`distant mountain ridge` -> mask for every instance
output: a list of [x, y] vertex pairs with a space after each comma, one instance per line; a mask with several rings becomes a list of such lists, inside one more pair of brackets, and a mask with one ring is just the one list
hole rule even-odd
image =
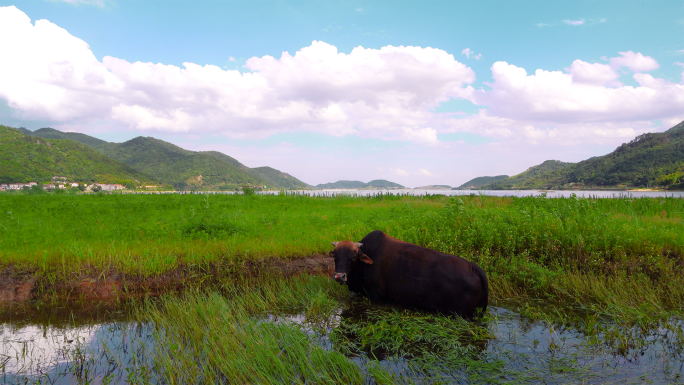
[[429, 185], [425, 186], [416, 187], [413, 189], [422, 190], [451, 190], [452, 188], [451, 186], [445, 185]]
[[453, 190], [466, 190], [477, 189], [481, 186], [498, 180], [508, 178], [508, 175], [499, 175], [497, 176], [487, 176], [477, 177], [470, 180], [457, 187], [454, 187]]
[[565, 163], [557, 161], [547, 161], [518, 175], [480, 186], [484, 189], [543, 189], [612, 188], [642, 188], [656, 186], [662, 186], [679, 189], [684, 188], [684, 121], [661, 133], [648, 133], [638, 136], [631, 141], [623, 144], [607, 155], [594, 157], [577, 163]]
[[106, 156], [124, 163], [148, 175], [153, 175], [161, 182], [172, 185], [178, 190], [206, 190], [210, 189], [231, 190], [244, 185], [262, 186], [278, 189], [307, 189], [309, 185], [281, 171], [268, 167], [249, 168], [230, 156], [216, 151], [197, 152], [183, 149], [175, 145], [156, 138], [139, 136], [123, 143], [111, 143], [84, 134], [63, 132], [50, 128], [43, 128], [33, 132], [24, 130], [34, 136], [45, 138], [68, 139], [82, 143]]
[[373, 180], [367, 183], [356, 181], [340, 180], [336, 182], [316, 185], [315, 187], [319, 189], [401, 189], [406, 188], [399, 184], [385, 180]]
[[81, 143], [66, 139], [50, 138], [36, 138], [25, 134], [26, 130], [22, 130], [0, 125], [0, 183], [49, 182], [53, 176], [66, 177], [69, 182], [95, 183], [118, 183], [133, 187], [140, 185], [152, 185], [157, 183], [154, 178], [123, 163], [110, 158]]

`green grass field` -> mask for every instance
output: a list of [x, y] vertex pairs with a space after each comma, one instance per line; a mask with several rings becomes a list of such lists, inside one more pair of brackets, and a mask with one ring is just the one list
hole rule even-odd
[[439, 196], [311, 197], [299, 195], [133, 195], [1, 194], [0, 199], [0, 260], [3, 268], [12, 267], [57, 281], [77, 278], [86, 272], [117, 272], [147, 277], [190, 266], [239, 264], [246, 260], [277, 258], [290, 259], [329, 251], [331, 241], [360, 239], [370, 231], [378, 229], [400, 239], [445, 252], [464, 256], [483, 267], [490, 278], [493, 298], [528, 296], [568, 301], [583, 306], [596, 306], [624, 317], [638, 317], [642, 312], [664, 314], [684, 304], [684, 200], [673, 198], [611, 199], [547, 198], [512, 198], [477, 196], [451, 197]]

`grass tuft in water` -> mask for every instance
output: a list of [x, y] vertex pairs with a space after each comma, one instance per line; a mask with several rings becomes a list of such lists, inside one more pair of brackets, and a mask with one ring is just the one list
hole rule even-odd
[[303, 311], [307, 320], [316, 323], [325, 321], [338, 305], [334, 297], [340, 294], [340, 288], [329, 279], [317, 277], [307, 277], [296, 280], [268, 280], [257, 286], [228, 288], [228, 295], [195, 293], [187, 293], [181, 297], [165, 297], [155, 304], [149, 304], [138, 314], [157, 325], [160, 348], [154, 361], [169, 383], [363, 383], [363, 375], [360, 369], [339, 352], [326, 350], [316, 343], [313, 336], [305, 332], [300, 325], [283, 322], [270, 322], [267, 315], [274, 312]]

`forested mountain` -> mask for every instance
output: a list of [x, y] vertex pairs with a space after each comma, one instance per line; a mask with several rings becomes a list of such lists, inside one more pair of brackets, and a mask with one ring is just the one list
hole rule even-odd
[[504, 190], [515, 189], [538, 188], [536, 187], [528, 187], [531, 183], [530, 181], [544, 180], [546, 173], [566, 168], [575, 164], [556, 160], [547, 160], [541, 164], [531, 167], [522, 173], [506, 178], [494, 181], [480, 186], [479, 189], [492, 190]]
[[26, 135], [20, 130], [0, 125], [0, 182], [4, 183], [49, 182], [53, 176], [62, 176], [73, 182], [96, 183], [120, 183], [133, 187], [141, 184], [145, 185], [156, 184], [153, 178], [121, 162], [115, 161], [85, 145], [71, 140], [38, 138]]
[[498, 180], [504, 179], [510, 177], [507, 175], [500, 175], [498, 176], [489, 176], [477, 177], [457, 187], [454, 187], [453, 190], [464, 190], [477, 189], [481, 186]]
[[317, 185], [316, 188], [323, 189], [380, 189], [384, 188], [389, 189], [396, 189], [405, 188], [402, 185], [392, 182], [385, 180], [373, 180], [367, 183], [356, 181], [341, 180], [331, 183], [321, 184]]
[[27, 130], [31, 135], [44, 138], [63, 138], [80, 142], [109, 157], [124, 163], [137, 170], [154, 177], [164, 183], [173, 185], [177, 190], [197, 190], [220, 189], [230, 190], [245, 185], [264, 185], [268, 188], [285, 189], [302, 189], [310, 187], [290, 175], [268, 167], [249, 168], [230, 156], [215, 151], [197, 152], [186, 150], [167, 142], [150, 137], [137, 137], [123, 143], [111, 143], [83, 134], [62, 132], [51, 128], [44, 128], [33, 132]]
[[[491, 183], [481, 187], [489, 189], [558, 189], [581, 188], [621, 188], [662, 186], [673, 188], [684, 188], [684, 121], [662, 133], [647, 133], [639, 136], [628, 143], [623, 144], [609, 154], [588, 159], [574, 164], [566, 162], [563, 166], [541, 172], [529, 173], [534, 167], [520, 175]], [[548, 161], [537, 167], [557, 161]]]
[[24, 134], [49, 139], [67, 139], [82, 143], [92, 148], [96, 149], [99, 147], [109, 144], [109, 142], [95, 138], [85, 134], [69, 132], [64, 132], [51, 128], [42, 128], [35, 131], [31, 131], [24, 128], [19, 128]]
[[251, 168], [249, 172], [267, 181], [267, 184], [271, 184], [279, 188], [290, 189], [303, 189], [312, 188], [309, 185], [299, 180], [288, 174], [267, 166], [263, 167]]

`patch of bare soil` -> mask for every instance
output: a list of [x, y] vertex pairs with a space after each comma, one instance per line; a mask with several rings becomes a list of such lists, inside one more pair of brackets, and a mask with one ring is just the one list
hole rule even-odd
[[35, 278], [32, 273], [20, 272], [11, 267], [0, 271], [0, 302], [23, 301], [31, 299], [31, 294], [34, 288]]
[[0, 271], [0, 304], [15, 304], [48, 297], [52, 300], [58, 299], [71, 300], [93, 300], [106, 302], [113, 300], [149, 296], [156, 296], [166, 292], [183, 290], [188, 287], [206, 287], [227, 282], [241, 276], [250, 276], [266, 273], [273, 273], [285, 276], [300, 274], [321, 274], [332, 275], [334, 268], [334, 260], [323, 255], [315, 255], [308, 257], [290, 260], [272, 259], [245, 262], [240, 266], [221, 264], [208, 265], [201, 268], [196, 267], [182, 266], [161, 275], [152, 277], [144, 277], [111, 271], [104, 275], [102, 272], [82, 275], [71, 279], [51, 283], [31, 272], [20, 272], [11, 267]]

